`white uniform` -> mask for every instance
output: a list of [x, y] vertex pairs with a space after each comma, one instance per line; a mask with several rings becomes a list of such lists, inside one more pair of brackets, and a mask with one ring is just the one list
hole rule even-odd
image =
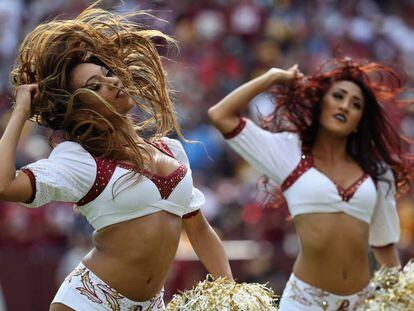
[[[196, 214], [205, 201], [204, 195], [194, 187], [188, 159], [180, 142], [169, 138], [164, 138], [154, 145], [167, 155], [176, 158], [180, 164], [176, 170], [167, 176], [161, 176], [144, 170], [138, 181], [127, 174], [132, 170], [128, 165], [120, 163], [107, 159], [94, 157], [79, 144], [67, 141], [60, 144], [53, 150], [48, 159], [44, 159], [26, 166], [22, 170], [31, 180], [33, 191], [33, 196], [30, 203], [25, 203], [25, 207], [37, 207], [53, 201], [74, 202], [96, 231], [113, 224], [118, 223], [161, 211], [166, 211], [182, 218]], [[162, 310], [164, 306], [161, 292], [148, 302], [133, 302], [107, 285], [95, 274], [81, 263], [66, 279], [60, 288], [53, 301], [62, 303], [76, 310]]]
[[[266, 175], [280, 185], [286, 200], [290, 213], [294, 217], [298, 215], [316, 213], [345, 213], [362, 221], [369, 224], [369, 244], [373, 246], [382, 246], [398, 242], [400, 234], [399, 220], [396, 208], [395, 195], [395, 182], [392, 172], [389, 168], [382, 177], [390, 182], [381, 180], [375, 183], [369, 175], [364, 174], [349, 187], [345, 189], [336, 184], [314, 166], [312, 155], [303, 150], [300, 138], [297, 134], [288, 132], [272, 133], [260, 128], [248, 119], [241, 119], [239, 126], [231, 133], [225, 135], [228, 144], [250, 164], [260, 172]], [[331, 294], [307, 284], [292, 275], [285, 289], [280, 305], [282, 311], [289, 310], [320, 310], [321, 306], [302, 295], [297, 293], [309, 293], [316, 290], [324, 293], [326, 303], [331, 305], [323, 310], [337, 310], [342, 302], [351, 310], [360, 299], [359, 293], [349, 296], [343, 297]]]

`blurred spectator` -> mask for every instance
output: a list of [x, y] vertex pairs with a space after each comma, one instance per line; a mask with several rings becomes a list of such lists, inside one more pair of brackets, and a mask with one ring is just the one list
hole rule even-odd
[[[224, 240], [252, 240], [265, 241], [271, 244], [269, 252], [250, 262], [232, 262], [235, 277], [240, 281], [254, 281], [267, 282], [280, 294], [289, 274], [299, 246], [291, 221], [287, 220], [286, 209], [272, 210], [261, 208], [256, 182], [259, 176], [226, 147], [220, 134], [209, 125], [206, 115], [207, 109], [223, 96], [243, 82], [272, 66], [287, 68], [297, 62], [305, 74], [317, 64], [336, 53], [365, 58], [399, 66], [405, 70], [412, 86], [414, 70], [414, 2], [410, 0], [393, 1], [363, 0], [340, 1], [336, 0], [313, 1], [291, 0], [251, 0], [233, 1], [213, 0], [191, 1], [187, 0], [123, 1], [108, 0], [102, 2], [105, 7], [115, 6], [117, 10], [150, 9], [152, 14], [169, 22], [153, 19], [155, 26], [177, 38], [181, 53], [165, 55], [174, 60], [165, 62], [175, 97], [178, 112], [186, 137], [199, 143], [185, 145], [194, 173], [196, 183], [205, 192], [208, 202], [203, 211]], [[28, 210], [14, 204], [0, 203], [0, 251], [3, 259], [0, 266], [0, 278], [9, 310], [24, 310], [22, 300], [15, 293], [24, 291], [26, 300], [32, 301], [31, 310], [45, 310], [52, 297], [56, 283], [53, 276], [58, 265], [56, 277], [61, 279], [90, 247], [90, 233], [79, 222], [71, 207], [65, 204], [53, 204], [40, 209]], [[0, 0], [0, 129], [1, 133], [8, 118], [7, 110], [11, 107], [11, 96], [7, 80], [18, 44], [28, 31], [43, 20], [59, 15], [74, 15], [91, 2], [87, 0]], [[44, 130], [33, 124], [27, 124], [20, 147], [17, 167], [46, 156], [50, 150], [44, 137]], [[4, 282], [16, 268], [16, 262], [23, 266], [18, 270], [47, 268], [51, 275], [41, 281], [49, 283], [39, 295], [30, 286], [20, 287], [20, 283]], [[401, 251], [403, 262], [414, 255], [413, 198], [407, 198], [401, 203], [402, 227]], [[188, 288], [205, 273], [200, 267], [178, 262], [172, 272], [169, 293], [174, 292], [176, 288]], [[259, 111], [264, 115], [272, 110], [273, 104], [266, 95], [259, 95], [252, 103], [250, 113], [252, 117]], [[414, 136], [414, 110], [396, 116], [396, 121], [401, 121], [406, 135]], [[29, 254], [27, 262], [21, 258], [23, 252]], [[36, 301], [33, 295], [43, 296]]]

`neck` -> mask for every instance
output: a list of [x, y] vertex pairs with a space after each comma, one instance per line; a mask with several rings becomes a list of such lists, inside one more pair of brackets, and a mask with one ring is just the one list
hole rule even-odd
[[347, 137], [342, 137], [332, 134], [321, 127], [318, 131], [314, 145], [312, 147], [312, 154], [319, 159], [325, 162], [329, 162], [333, 165], [336, 163], [349, 159], [346, 149], [347, 141]]

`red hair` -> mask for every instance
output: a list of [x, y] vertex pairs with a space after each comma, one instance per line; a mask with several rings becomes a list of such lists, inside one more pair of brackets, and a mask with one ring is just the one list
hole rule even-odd
[[289, 85], [277, 85], [270, 91], [276, 103], [275, 111], [269, 115], [262, 118], [262, 124], [265, 129], [274, 132], [289, 131], [298, 132], [305, 147], [311, 147], [314, 143], [319, 125], [320, 104], [324, 96], [333, 83], [343, 80], [352, 81], [360, 87], [365, 99], [365, 106], [362, 118], [358, 126], [358, 131], [349, 136], [347, 144], [347, 151], [362, 168], [366, 172], [375, 180], [381, 180], [388, 166], [392, 169], [395, 177], [397, 192], [399, 196], [407, 193], [410, 189], [411, 163], [412, 157], [407, 151], [411, 141], [403, 135], [389, 119], [389, 114], [383, 109], [387, 107], [400, 107], [405, 103], [397, 98], [403, 93], [406, 76], [394, 69], [378, 63], [343, 58], [330, 60], [319, 67], [315, 73], [302, 79], [297, 78]]

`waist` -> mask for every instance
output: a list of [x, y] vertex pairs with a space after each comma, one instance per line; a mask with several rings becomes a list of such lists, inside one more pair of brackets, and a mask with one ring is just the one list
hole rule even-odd
[[130, 299], [136, 301], [144, 301], [150, 299], [160, 291], [164, 285], [168, 272], [174, 258], [175, 251], [169, 258], [165, 256], [159, 261], [157, 257], [151, 258], [147, 258], [140, 260], [133, 260], [111, 256], [94, 248], [81, 262], [92, 271], [109, 286]]
[[295, 274], [291, 274], [291, 275], [285, 289], [279, 306], [280, 310], [292, 310], [293, 305], [298, 310], [315, 310], [355, 310], [359, 307], [363, 306], [365, 300], [369, 293], [370, 289], [367, 284], [360, 290], [348, 295], [342, 295], [334, 294], [321, 288], [315, 286], [307, 283]]
[[[79, 288], [85, 287], [86, 291], [93, 290], [95, 295], [98, 296], [101, 290], [106, 298], [108, 291], [112, 294], [114, 299], [122, 299], [125, 308], [125, 304], [132, 306], [144, 308], [150, 307], [153, 302], [156, 301], [161, 304], [163, 303], [163, 286], [157, 291], [151, 290], [146, 292], [141, 292], [140, 288], [136, 286], [134, 291], [126, 291], [115, 284], [115, 288], [111, 283], [107, 282], [107, 277], [102, 275], [89, 267], [88, 265], [81, 262], [68, 276], [65, 281], [78, 283]], [[107, 299], [103, 299], [103, 301], [108, 301]]]
[[298, 234], [301, 246], [301, 251], [295, 264], [294, 271], [297, 276], [309, 283], [332, 292], [345, 294], [354, 292], [363, 288], [369, 280], [370, 274], [368, 256], [368, 224], [342, 213], [336, 213], [334, 214], [312, 214], [295, 217], [294, 221], [296, 230]]
[[357, 292], [365, 288], [369, 281], [370, 277], [370, 273], [368, 256], [351, 259], [352, 256], [345, 259], [336, 254], [331, 254], [331, 256], [325, 256], [321, 258], [306, 256], [301, 253], [298, 257], [294, 265], [293, 271], [296, 276], [307, 283], [331, 293], [338, 295], [349, 295]]
[[159, 212], [147, 216], [116, 224], [94, 233], [93, 240], [96, 247], [84, 258], [83, 263], [111, 286], [127, 296], [139, 301], [149, 299], [161, 289], [165, 280], [170, 267], [174, 259], [181, 233], [181, 218], [166, 212]]

